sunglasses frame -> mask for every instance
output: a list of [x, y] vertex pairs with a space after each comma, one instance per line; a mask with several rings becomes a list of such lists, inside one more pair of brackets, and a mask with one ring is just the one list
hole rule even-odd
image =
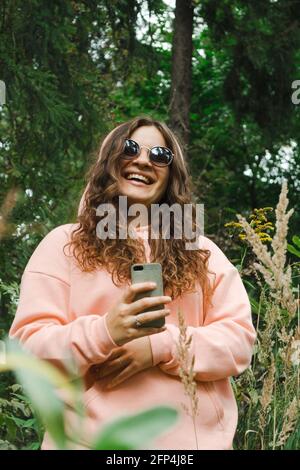
[[[167, 147], [157, 145], [150, 148], [146, 146], [140, 145], [139, 143], [132, 139], [126, 138], [124, 144], [124, 149], [125, 151], [126, 141], [130, 141], [134, 142], [137, 146], [138, 148], [138, 152], [136, 155], [132, 156], [124, 154], [122, 154], [122, 158], [128, 160], [133, 160], [139, 157], [141, 153], [141, 148], [145, 148], [149, 151], [148, 153], [150, 160], [152, 164], [159, 167], [163, 167], [170, 166], [174, 158], [174, 155], [172, 151]], [[171, 159], [169, 163], [161, 165], [151, 159], [151, 155], [154, 148], [158, 148], [167, 149], [170, 153], [171, 151]]]

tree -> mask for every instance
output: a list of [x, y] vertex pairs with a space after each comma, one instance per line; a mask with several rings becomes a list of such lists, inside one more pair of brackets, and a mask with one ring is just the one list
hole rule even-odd
[[192, 40], [193, 28], [194, 6], [192, 0], [177, 0], [176, 2], [174, 26], [173, 31], [172, 56], [171, 92], [170, 105], [170, 123], [173, 130], [181, 139], [183, 144], [187, 146], [190, 139], [190, 107], [192, 88], [192, 58], [193, 44]]
[[[225, 209], [239, 211], [264, 205], [274, 205], [281, 185], [281, 177], [286, 177], [289, 183], [292, 205], [297, 205], [299, 200], [299, 148], [297, 144], [299, 132], [299, 108], [291, 102], [292, 82], [300, 75], [300, 29], [296, 17], [296, 9], [299, 3], [279, 0], [275, 2], [259, 2], [243, 1], [223, 2], [205, 0], [197, 2], [195, 9], [195, 18], [201, 18], [205, 25], [194, 41], [193, 89], [191, 111], [191, 154], [193, 174], [197, 175], [200, 198], [208, 205], [212, 231], [219, 230], [226, 215]], [[286, 145], [293, 149], [293, 156], [285, 159], [283, 149]], [[297, 230], [299, 216], [295, 215], [292, 220], [293, 230]]]

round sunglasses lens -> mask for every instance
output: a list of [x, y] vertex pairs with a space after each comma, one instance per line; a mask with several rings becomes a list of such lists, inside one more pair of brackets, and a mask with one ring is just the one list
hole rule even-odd
[[137, 143], [132, 140], [128, 139], [127, 138], [125, 142], [124, 153], [125, 155], [131, 157], [136, 156], [138, 153], [138, 147]]
[[153, 161], [153, 163], [157, 164], [159, 166], [164, 166], [169, 165], [172, 160], [172, 153], [169, 149], [161, 147], [153, 147], [151, 153], [151, 157]]

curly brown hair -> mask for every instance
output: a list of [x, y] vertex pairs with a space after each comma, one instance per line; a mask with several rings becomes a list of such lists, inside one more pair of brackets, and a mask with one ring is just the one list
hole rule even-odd
[[[170, 206], [175, 203], [179, 204], [183, 208], [183, 204], [191, 204], [193, 208], [192, 218], [193, 227], [195, 227], [195, 208], [191, 194], [192, 183], [179, 141], [165, 123], [153, 119], [147, 116], [140, 116], [116, 126], [105, 138], [102, 142], [96, 159], [90, 167], [86, 175], [87, 185], [77, 219], [78, 227], [72, 232], [70, 240], [64, 247], [68, 245], [73, 248], [73, 255], [82, 271], [90, 272], [98, 268], [104, 268], [112, 275], [112, 280], [116, 286], [130, 283], [130, 269], [132, 264], [146, 262], [143, 239], [110, 239], [102, 240], [96, 236], [96, 227], [100, 217], [96, 215], [96, 209], [100, 203], [112, 203], [116, 208], [119, 194], [118, 189], [118, 179], [120, 175], [120, 166], [118, 162], [124, 147], [124, 139], [129, 138], [136, 129], [142, 126], [155, 126], [162, 134], [168, 147], [173, 151], [174, 158], [170, 168], [170, 174], [166, 190], [160, 204], [165, 203]], [[186, 292], [194, 292], [196, 283], [201, 286], [205, 301], [210, 302], [212, 291], [208, 275], [208, 259], [211, 251], [202, 249], [192, 250], [185, 249], [185, 238], [155, 239], [149, 237], [149, 243], [151, 250], [151, 262], [159, 262], [162, 266], [165, 293], [175, 298]]]

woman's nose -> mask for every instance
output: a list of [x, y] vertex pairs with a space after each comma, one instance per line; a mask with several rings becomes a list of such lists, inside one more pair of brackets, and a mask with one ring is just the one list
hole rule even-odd
[[141, 151], [139, 156], [137, 160], [136, 161], [142, 164], [151, 164], [149, 157], [149, 150], [146, 148], [141, 148]]

